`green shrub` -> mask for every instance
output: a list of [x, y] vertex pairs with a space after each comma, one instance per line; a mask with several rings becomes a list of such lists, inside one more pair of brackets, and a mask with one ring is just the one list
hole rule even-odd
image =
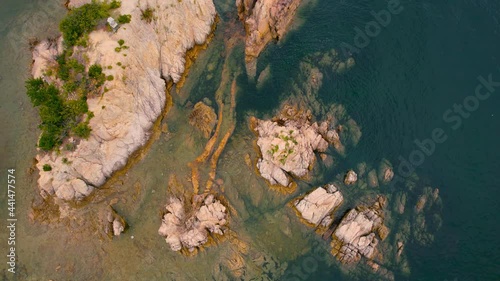
[[[67, 46], [74, 46], [80, 38], [94, 29], [97, 25], [100, 20], [104, 19], [109, 16], [108, 10], [110, 7], [102, 3], [92, 2], [92, 3], [84, 5], [75, 9], [70, 11], [66, 17], [62, 20], [59, 27], [63, 35], [64, 41]], [[114, 0], [110, 6], [113, 6], [113, 2], [118, 2]]]
[[48, 151], [52, 150], [57, 143], [57, 137], [55, 134], [46, 132], [42, 132], [42, 134], [38, 143], [38, 147], [39, 147], [43, 150]]
[[65, 149], [68, 151], [74, 151], [76, 147], [76, 146], [73, 142], [69, 142], [71, 143], [67, 143], [65, 146]]
[[75, 43], [76, 46], [81, 46], [85, 48], [88, 47], [88, 41], [89, 39], [88, 34], [85, 33], [85, 34], [78, 39]]
[[78, 117], [88, 112], [88, 105], [85, 99], [80, 99], [78, 100], [73, 100], [67, 101], [65, 108], [64, 115], [66, 119], [70, 119], [74, 120]]
[[75, 124], [80, 116], [88, 111], [88, 107], [85, 96], [75, 100], [64, 102], [60, 95], [59, 91], [54, 85], [48, 84], [39, 78], [37, 79], [28, 79], [26, 82], [27, 93], [33, 105], [39, 108], [39, 113], [41, 121], [40, 128], [42, 132], [38, 145], [42, 149], [47, 151], [52, 150], [55, 146], [60, 144], [62, 139], [66, 136], [70, 127]]
[[111, 81], [115, 79], [114, 78], [113, 75], [108, 75], [106, 78], [107, 81]]
[[152, 7], [148, 7], [144, 10], [141, 10], [141, 19], [149, 23], [153, 20], [154, 16], [154, 9], [150, 8]]
[[95, 64], [91, 66], [90, 66], [88, 74], [89, 76], [89, 78], [94, 79], [95, 82], [96, 80], [96, 86], [99, 87], [104, 83], [105, 79], [105, 75], [102, 71], [102, 67], [99, 65]]
[[70, 93], [76, 91], [76, 90], [79, 86], [79, 84], [77, 82], [73, 81], [67, 81], [63, 86], [63, 88], [66, 92]]
[[121, 51], [121, 47], [116, 47], [115, 50], [115, 52], [120, 52]]
[[87, 122], [91, 121], [89, 120], [95, 117], [95, 114], [91, 111], [87, 111], [87, 117], [86, 122]]
[[89, 69], [88, 74], [90, 78], [97, 79], [102, 76], [102, 67], [100, 65], [96, 64], [95, 64], [89, 67]]
[[[26, 81], [27, 94], [32, 102], [33, 106], [38, 106], [46, 102], [50, 94], [48, 92], [44, 91], [45, 89], [45, 82], [40, 78], [36, 78], [38, 79], [30, 79]], [[56, 91], [58, 90], [54, 87]]]
[[123, 24], [130, 23], [131, 19], [131, 15], [130, 14], [127, 14], [123, 15], [119, 15], [117, 19], [117, 21], [119, 24]]
[[118, 42], [119, 45], [122, 46], [124, 46], [122, 45], [126, 42], [122, 39], [121, 38]]
[[43, 171], [47, 171], [45, 172], [50, 171], [52, 170], [52, 167], [48, 164], [44, 164], [43, 167]]
[[121, 1], [117, 1], [115, 0], [111, 2], [109, 8], [111, 9], [115, 9], [121, 7]]
[[81, 122], [83, 123], [80, 123], [76, 126], [72, 130], [75, 135], [79, 137], [87, 139], [90, 135], [91, 129], [86, 122]]

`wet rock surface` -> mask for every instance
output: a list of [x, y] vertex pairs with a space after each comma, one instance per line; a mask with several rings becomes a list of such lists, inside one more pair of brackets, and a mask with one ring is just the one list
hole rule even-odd
[[217, 116], [213, 108], [207, 105], [203, 102], [199, 102], [195, 104], [195, 105], [189, 117], [189, 124], [200, 130], [205, 138], [209, 138], [212, 131], [217, 122]]

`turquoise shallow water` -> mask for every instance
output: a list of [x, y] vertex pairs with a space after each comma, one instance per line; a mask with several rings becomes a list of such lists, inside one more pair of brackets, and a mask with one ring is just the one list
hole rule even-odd
[[[320, 95], [325, 102], [342, 103], [362, 128], [363, 135], [357, 147], [349, 151], [348, 163], [341, 163], [346, 167], [362, 161], [375, 162], [387, 157], [397, 168], [399, 155], [405, 158], [416, 148], [413, 140], [429, 138], [433, 129], [442, 128], [448, 136], [446, 142], [437, 145], [434, 153], [418, 166], [417, 171], [423, 181], [434, 187], [438, 187], [443, 201], [443, 225], [431, 247], [424, 247], [408, 244], [406, 249], [411, 267], [410, 280], [500, 280], [500, 252], [498, 214], [500, 210], [498, 189], [500, 182], [496, 174], [500, 167], [499, 131], [500, 119], [498, 89], [485, 101], [455, 130], [441, 116], [456, 103], [462, 103], [465, 98], [473, 93], [478, 83], [477, 77], [492, 74], [493, 80], [500, 81], [498, 50], [500, 46], [500, 4], [494, 1], [478, 0], [456, 1], [402, 1], [403, 11], [393, 17], [389, 25], [363, 49], [354, 54], [357, 66], [343, 75], [326, 75]], [[317, 51], [324, 52], [332, 48], [339, 48], [342, 42], [353, 44], [355, 26], [362, 28], [372, 19], [371, 11], [378, 11], [386, 7], [386, 1], [337, 1], [319, 0], [317, 4], [307, 7], [297, 16], [304, 22], [288, 34], [283, 42], [266, 50], [259, 63], [259, 70], [270, 63], [272, 83], [259, 91], [243, 79], [238, 80], [245, 92], [239, 97], [237, 110], [241, 123], [249, 110], [263, 114], [272, 112], [286, 93], [290, 78], [297, 74], [298, 64], [306, 55]], [[8, 32], [17, 31], [28, 39], [28, 35], [41, 34], [57, 25], [32, 23], [34, 29], [20, 29], [20, 25], [30, 21], [27, 12], [44, 11], [42, 1], [4, 1], [0, 7], [0, 37], [3, 48], [1, 70], [1, 117], [7, 124], [0, 140], [2, 169], [15, 165], [21, 170], [30, 165], [27, 155], [34, 155], [33, 139], [35, 127], [30, 121], [36, 118], [35, 112], [28, 107], [22, 84], [29, 63], [28, 50], [15, 51], [11, 49], [12, 37], [7, 37]], [[305, 273], [303, 280], [343, 280], [338, 268], [320, 262], [317, 268]], [[42, 22], [56, 22], [60, 14], [55, 12], [51, 17], [36, 17]], [[289, 268], [303, 264], [311, 254], [306, 254], [291, 263]], [[26, 209], [30, 199], [27, 191], [19, 202]], [[397, 186], [387, 192], [394, 192], [401, 188]], [[396, 276], [397, 281], [409, 278]], [[326, 175], [326, 179], [333, 179], [334, 175]]]

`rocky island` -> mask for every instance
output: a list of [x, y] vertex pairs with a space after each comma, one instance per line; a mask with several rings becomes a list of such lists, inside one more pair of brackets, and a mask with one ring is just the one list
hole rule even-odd
[[257, 145], [259, 148], [261, 156], [257, 163], [257, 168], [261, 176], [265, 179], [272, 185], [288, 188], [284, 190], [293, 191], [294, 182], [292, 181], [292, 177], [302, 178], [307, 176], [309, 171], [315, 163], [316, 157], [315, 152], [325, 152], [330, 144], [339, 142], [339, 136], [335, 128], [331, 128], [330, 124], [325, 121], [318, 124], [317, 122], [311, 123], [311, 116], [310, 112], [300, 110], [294, 106], [285, 105], [277, 118], [273, 120], [262, 120], [252, 119], [251, 121], [255, 131], [258, 135]]

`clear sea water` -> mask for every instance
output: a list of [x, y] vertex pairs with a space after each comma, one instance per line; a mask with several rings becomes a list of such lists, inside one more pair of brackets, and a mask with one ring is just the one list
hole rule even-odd
[[[360, 142], [355, 149], [350, 150], [343, 166], [354, 165], [360, 161], [375, 162], [387, 157], [397, 168], [400, 156], [407, 158], [416, 147], [414, 140], [430, 138], [435, 128], [442, 128], [448, 137], [417, 169], [419, 176], [428, 184], [439, 189], [443, 202], [442, 227], [429, 247], [407, 245], [406, 251], [411, 269], [410, 277], [396, 276], [396, 280], [500, 280], [500, 243], [499, 204], [500, 136], [499, 87], [468, 116], [456, 130], [442, 117], [445, 112], [474, 93], [480, 76], [487, 77], [491, 74], [494, 81], [500, 81], [499, 49], [500, 45], [500, 2], [487, 0], [417, 1], [402, 0], [403, 12], [393, 16], [389, 25], [364, 48], [354, 55], [357, 65], [346, 74], [326, 76], [320, 94], [323, 101], [343, 104], [351, 116], [360, 126], [363, 134]], [[22, 276], [3, 275], [8, 280], [139, 280], [174, 280], [176, 275], [167, 275], [162, 267], [189, 275], [178, 280], [212, 280], [207, 276], [200, 278], [201, 264], [216, 255], [210, 251], [195, 259], [179, 258], [177, 254], [168, 252], [165, 243], [155, 235], [159, 220], [147, 216], [157, 213], [165, 199], [150, 193], [154, 189], [161, 195], [169, 178], [162, 173], [173, 166], [156, 156], [178, 150], [185, 139], [161, 139], [154, 144], [150, 153], [130, 170], [124, 189], [143, 179], [144, 194], [136, 207], [124, 203], [120, 211], [133, 226], [126, 235], [136, 235], [134, 244], [123, 238], [112, 245], [95, 246], [110, 255], [106, 261], [99, 257], [94, 265], [95, 251], [80, 249], [69, 242], [64, 232], [31, 225], [27, 220], [28, 210], [36, 187], [26, 172], [31, 165], [35, 150], [37, 116], [24, 93], [23, 82], [28, 76], [30, 58], [27, 43], [32, 36], [43, 38], [57, 30], [57, 23], [65, 12], [59, 1], [21, 0], [2, 0], [0, 7], [0, 116], [3, 124], [0, 142], [0, 177], [4, 183], [7, 168], [16, 167], [18, 179], [19, 257]], [[388, 6], [386, 1], [352, 0], [318, 0], [301, 9], [297, 25], [280, 44], [271, 46], [262, 54], [258, 67], [271, 66], [271, 85], [258, 90], [244, 79], [238, 79], [243, 94], [238, 97], [238, 128], [246, 128], [245, 119], [247, 112], [269, 113], [277, 107], [288, 87], [289, 78], [297, 74], [299, 62], [310, 53], [338, 48], [345, 42], [352, 45], [355, 34], [354, 27], [362, 28], [373, 19], [370, 11], [379, 11]], [[190, 96], [193, 101], [217, 88], [217, 84], [204, 83], [195, 65], [186, 87], [196, 92]], [[324, 263], [307, 275], [306, 280], [351, 280], [342, 274], [337, 266], [329, 266]], [[249, 217], [270, 215], [274, 210], [270, 207], [249, 209]], [[180, 105], [167, 118], [185, 121], [185, 112]], [[73, 260], [73, 268], [68, 271], [55, 272], [56, 265]], [[4, 185], [0, 190], [2, 224], [6, 218]], [[303, 262], [312, 254], [306, 253], [289, 262], [290, 268]], [[171, 130], [180, 135], [185, 129], [175, 121], [168, 121]], [[227, 155], [220, 160], [231, 159], [233, 150], [242, 145], [229, 142]], [[1, 255], [5, 257], [6, 232], [0, 231]], [[216, 4], [220, 11], [229, 11], [232, 5], [225, 2]], [[220, 45], [214, 41], [208, 52], [219, 52]], [[231, 184], [230, 169], [226, 172], [222, 163], [220, 171], [229, 175], [224, 180]], [[188, 160], [174, 158], [167, 161], [183, 163]], [[202, 55], [199, 60], [216, 63]], [[206, 93], [196, 90], [203, 86], [207, 88]], [[236, 136], [243, 133], [244, 129], [237, 129]], [[229, 14], [221, 13], [223, 18], [230, 18]], [[273, 201], [276, 195], [263, 199]], [[189, 80], [200, 79], [199, 85]], [[265, 239], [273, 239], [272, 232]], [[134, 249], [121, 251], [129, 246]], [[324, 175], [333, 179], [335, 175]]]

